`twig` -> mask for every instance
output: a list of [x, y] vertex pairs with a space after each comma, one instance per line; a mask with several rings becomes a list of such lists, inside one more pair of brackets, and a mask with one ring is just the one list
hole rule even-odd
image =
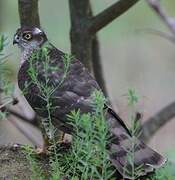
[[13, 100], [14, 99], [10, 99], [10, 100], [1, 105], [0, 106], [0, 110], [3, 109], [4, 109], [4, 107], [10, 104], [12, 104]]
[[36, 116], [32, 119], [28, 119], [25, 115], [24, 117], [21, 113], [19, 113], [16, 111], [10, 108], [9, 105], [14, 105], [18, 104], [19, 100], [17, 98], [13, 98], [1, 105], [0, 106], [0, 111], [5, 112], [5, 111], [9, 113], [9, 114], [14, 116], [20, 119], [21, 119], [21, 120], [33, 125], [34, 126], [38, 127], [38, 123], [36, 122], [39, 122], [39, 118], [35, 115]]
[[160, 37], [164, 38], [172, 42], [173, 43], [175, 43], [175, 36], [171, 34], [167, 34], [167, 33], [154, 29], [149, 28], [145, 29], [140, 30], [139, 28], [139, 31], [144, 33], [148, 33], [159, 36]]
[[157, 14], [163, 21], [167, 27], [171, 30], [171, 31], [175, 36], [175, 18], [171, 17], [168, 16], [165, 11], [160, 4], [160, 1], [156, 0], [146, 0], [150, 7], [153, 8], [153, 9]]
[[[0, 105], [0, 111], [5, 111], [8, 105], [11, 105], [9, 104], [15, 105], [19, 102], [17, 98], [14, 98], [10, 99], [10, 100], [5, 102], [4, 104]], [[0, 90], [1, 90], [1, 89], [0, 88]], [[3, 90], [2, 89], [2, 91], [3, 91]]]
[[100, 13], [94, 17], [92, 19], [89, 25], [89, 32], [92, 34], [94, 34], [111, 22], [118, 17], [123, 14], [130, 8], [138, 2], [140, 0], [120, 0], [118, 1]]
[[24, 116], [20, 113], [18, 113], [18, 112], [7, 107], [6, 106], [6, 111], [10, 113], [8, 114], [10, 114], [18, 118], [23, 121], [28, 123], [36, 127], [38, 127], [38, 123], [36, 123], [40, 121], [38, 117], [35, 115], [36, 116], [32, 119], [30, 119], [25, 116]]
[[[149, 140], [157, 131], [174, 117], [175, 117], [175, 101], [164, 108], [162, 110], [152, 117], [145, 122], [142, 127], [142, 132], [141, 139], [145, 141], [149, 141]], [[162, 20], [168, 28], [169, 28], [173, 35], [171, 36], [165, 34], [158, 31], [157, 34], [167, 38], [168, 39], [169, 39], [173, 42], [174, 42], [175, 36], [175, 18], [171, 17], [168, 16], [163, 8], [161, 7], [160, 2], [159, 0], [146, 0], [149, 5], [157, 14]]]
[[167, 123], [174, 117], [175, 117], [175, 102], [174, 102], [170, 104], [158, 112], [157, 114], [150, 118], [143, 124], [142, 128], [142, 132], [141, 139], [145, 141], [149, 141], [150, 138], [162, 127]]
[[[10, 115], [14, 115], [15, 116], [23, 121], [26, 121], [24, 122], [29, 123], [35, 126], [36, 128], [37, 124], [32, 123], [34, 122], [37, 123], [36, 119], [35, 121], [32, 121], [24, 116], [13, 110], [8, 107], [8, 105], [13, 104], [11, 105], [15, 105], [19, 102], [16, 98], [12, 98], [14, 99], [11, 99], [3, 104], [3, 105], [0, 106], [0, 111], [4, 111], [3, 112], [5, 111], [9, 113]], [[7, 119], [8, 121], [12, 123], [12, 125], [16, 127], [29, 141], [32, 141], [30, 142], [34, 145], [37, 145], [37, 143], [35, 139], [34, 139], [32, 135], [25, 130], [24, 129], [21, 125], [20, 123], [19, 123], [10, 116], [8, 114]]]

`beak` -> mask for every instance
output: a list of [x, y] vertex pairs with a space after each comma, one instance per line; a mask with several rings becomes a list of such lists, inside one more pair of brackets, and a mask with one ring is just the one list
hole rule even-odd
[[13, 39], [13, 45], [16, 44], [20, 43], [19, 42], [18, 36], [16, 34]]

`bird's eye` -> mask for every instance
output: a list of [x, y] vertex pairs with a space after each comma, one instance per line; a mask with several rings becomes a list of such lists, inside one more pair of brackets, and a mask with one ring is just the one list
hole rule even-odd
[[24, 33], [23, 36], [24, 39], [27, 40], [31, 40], [32, 38], [32, 34], [30, 33]]

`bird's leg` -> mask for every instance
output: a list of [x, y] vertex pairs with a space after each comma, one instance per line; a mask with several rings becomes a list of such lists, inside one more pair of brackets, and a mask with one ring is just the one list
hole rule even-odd
[[71, 147], [72, 136], [71, 135], [66, 133], [62, 131], [58, 131], [60, 132], [59, 137], [57, 136], [58, 137], [57, 140], [58, 140], [55, 145], [58, 151], [60, 152], [64, 152]]
[[61, 132], [57, 143], [60, 144], [67, 144], [71, 143], [72, 139], [72, 136], [70, 134], [64, 133], [62, 130]]
[[62, 131], [58, 131], [60, 132], [58, 136], [58, 141], [56, 143], [60, 144], [64, 143], [64, 139], [65, 133]]
[[62, 131], [59, 130], [57, 133], [57, 141], [55, 143], [57, 144], [51, 144], [54, 142], [51, 142], [52, 140], [51, 141], [45, 133], [43, 133], [43, 138], [44, 142], [42, 147], [38, 147], [36, 150], [36, 153], [40, 155], [44, 154], [47, 155], [48, 155], [50, 150], [49, 149], [52, 145], [65, 146], [66, 144], [70, 144], [72, 139], [71, 140], [71, 135], [67, 134]]
[[70, 146], [71, 140], [72, 140], [71, 135], [64, 132], [58, 129], [57, 129], [55, 133], [55, 137], [54, 137], [50, 139], [47, 134], [45, 128], [42, 123], [40, 124], [39, 122], [39, 126], [41, 130], [41, 132], [43, 136], [43, 140], [44, 142], [42, 147], [38, 147], [36, 150], [36, 153], [39, 154], [45, 154], [47, 155], [51, 153], [49, 151], [53, 148], [51, 147], [56, 146], [58, 145], [59, 147], [64, 146], [68, 146], [66, 145]]
[[70, 144], [72, 140], [72, 136], [70, 134], [64, 133], [63, 132], [61, 139], [61, 143], [68, 144]]
[[42, 132], [43, 138], [43, 140], [44, 142], [42, 147], [37, 147], [36, 152], [38, 154], [47, 154], [45, 155], [49, 154], [49, 153], [48, 149], [50, 145], [50, 141], [47, 135], [45, 135], [47, 134]]

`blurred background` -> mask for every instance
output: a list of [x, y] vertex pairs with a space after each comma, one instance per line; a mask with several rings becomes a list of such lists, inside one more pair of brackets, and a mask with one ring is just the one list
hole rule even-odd
[[[139, 96], [140, 102], [138, 108], [144, 115], [143, 120], [146, 120], [167, 105], [175, 100], [175, 44], [163, 38], [144, 31], [147, 29], [152, 29], [169, 32], [157, 15], [148, 6], [145, 1], [140, 1], [127, 12], [100, 31], [98, 34], [100, 41], [100, 49], [103, 62], [103, 68], [110, 98], [114, 106], [124, 119], [128, 120], [128, 109], [127, 100], [125, 95], [129, 88], [135, 88]], [[70, 52], [70, 37], [69, 39], [70, 23], [68, 1], [56, 0], [49, 1], [43, 0], [39, 2], [41, 26], [47, 34], [50, 41], [58, 48], [66, 52]], [[6, 50], [6, 54], [13, 54], [8, 57], [7, 66], [10, 71], [9, 79], [15, 83], [17, 82], [17, 76], [20, 60], [19, 61], [20, 53], [18, 48], [12, 45], [13, 34], [19, 26], [19, 22], [17, 0], [0, 0], [0, 32], [7, 36], [9, 44]], [[175, 150], [175, 119], [173, 119], [162, 128], [156, 134], [149, 143], [154, 148], [163, 153], [170, 151]], [[0, 144], [15, 143], [32, 143], [13, 126], [11, 122], [4, 120], [0, 122]], [[117, 1], [115, 0], [92, 0], [94, 14], [96, 14]], [[37, 129], [29, 127], [22, 123], [27, 132], [31, 134], [36, 140], [38, 144], [42, 144], [42, 140], [41, 135]], [[33, 113], [30, 107], [26, 108], [26, 102], [20, 101], [16, 108], [30, 118], [32, 118]], [[171, 15], [175, 15], [175, 0], [162, 1], [162, 2], [167, 11]]]

